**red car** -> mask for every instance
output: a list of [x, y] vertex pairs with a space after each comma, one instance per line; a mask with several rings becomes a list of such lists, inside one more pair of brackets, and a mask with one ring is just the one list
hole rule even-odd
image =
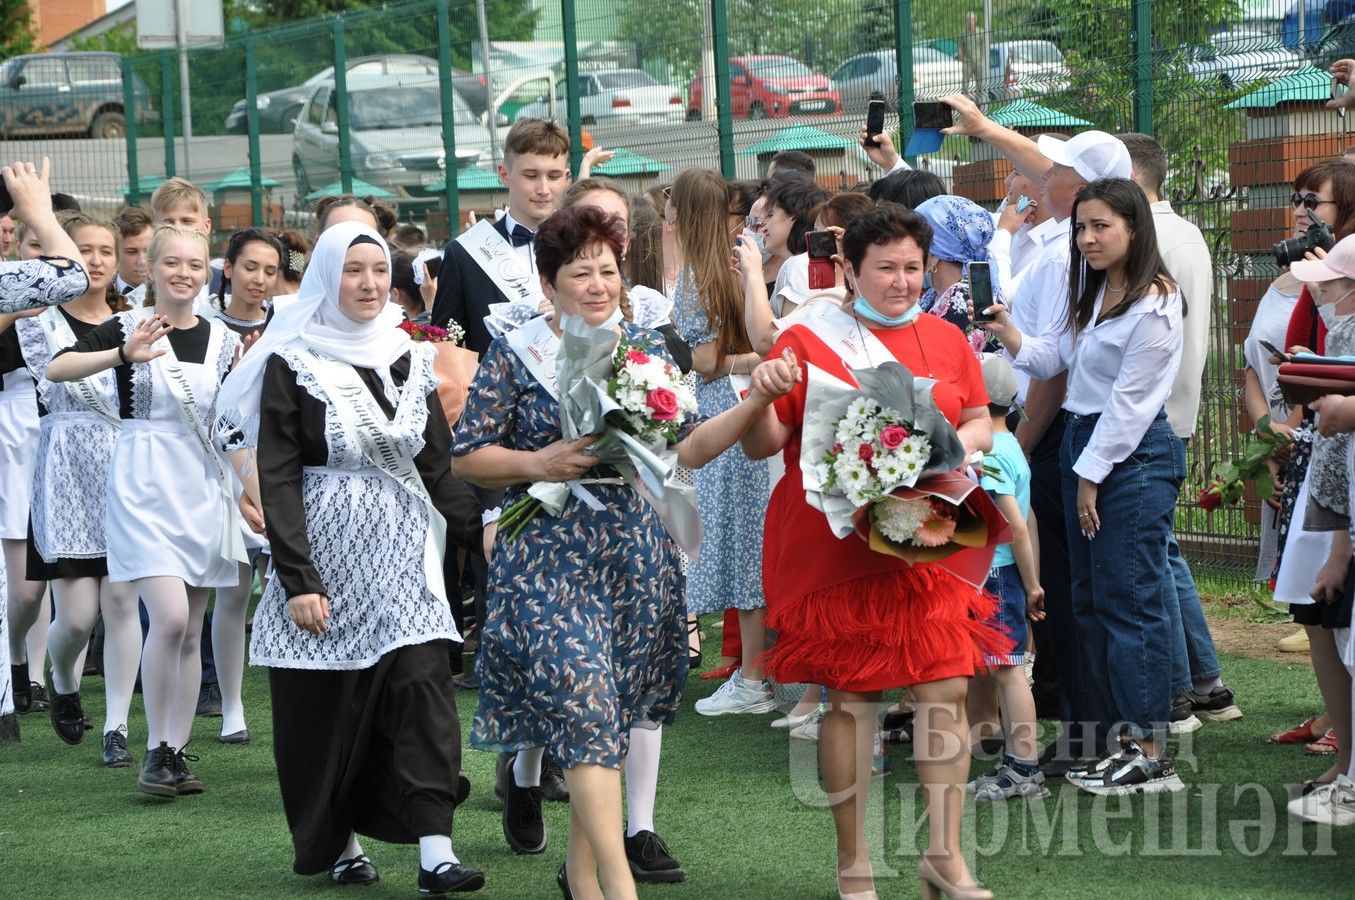
[[[733, 57], [729, 60], [731, 90], [731, 108], [734, 117], [756, 119], [797, 115], [842, 115], [842, 108], [839, 94], [830, 79], [790, 57], [773, 55]], [[687, 119], [694, 120], [701, 119], [703, 74], [699, 72], [688, 88]]]

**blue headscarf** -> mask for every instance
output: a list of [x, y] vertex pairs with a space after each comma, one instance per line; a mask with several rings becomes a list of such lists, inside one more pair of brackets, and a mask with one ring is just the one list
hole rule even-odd
[[[930, 198], [917, 206], [915, 211], [927, 220], [934, 232], [930, 252], [933, 257], [962, 264], [962, 277], [967, 279], [970, 262], [987, 262], [991, 259], [988, 248], [994, 234], [995, 226], [992, 214], [969, 199], [953, 195], [943, 195]], [[997, 266], [991, 266], [991, 274], [995, 299], [1001, 294]]]

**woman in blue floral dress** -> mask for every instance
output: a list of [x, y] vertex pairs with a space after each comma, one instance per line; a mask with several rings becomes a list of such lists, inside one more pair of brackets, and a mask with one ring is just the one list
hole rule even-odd
[[[513, 504], [533, 481], [578, 482], [601, 503], [598, 511], [571, 495], [558, 518], [542, 512], [514, 538], [501, 537], [492, 557], [480, 660], [481, 686], [470, 739], [473, 746], [497, 751], [547, 749], [563, 768], [571, 797], [571, 828], [567, 867], [559, 877], [561, 887], [595, 897], [599, 878], [608, 898], [633, 898], [636, 892], [622, 841], [620, 768], [627, 751], [627, 731], [636, 723], [672, 723], [688, 665], [682, 583], [676, 548], [653, 509], [586, 449], [592, 439], [562, 440], [553, 357], [558, 347], [557, 319], [576, 315], [595, 327], [615, 327], [621, 336], [654, 357], [669, 358], [661, 334], [621, 321], [619, 257], [625, 234], [619, 219], [591, 206], [575, 206], [556, 213], [536, 232], [536, 254], [544, 291], [557, 308], [554, 320], [538, 319], [490, 345], [473, 384], [451, 448], [455, 473], [486, 487], [506, 487], [505, 505]], [[762, 386], [734, 408], [697, 426], [684, 422], [677, 449], [681, 464], [697, 469], [733, 444], [779, 393], [768, 387], [769, 372], [762, 372]], [[522, 788], [511, 777], [505, 784], [505, 835], [519, 852], [542, 852], [546, 843], [538, 790]], [[518, 764], [539, 765], [540, 754], [518, 753]]]
[[[741, 649], [740, 665], [714, 694], [697, 702], [696, 711], [704, 715], [769, 712], [775, 707], [775, 699], [763, 678], [762, 658], [765, 654], [765, 600], [762, 589], [762, 545], [765, 514], [770, 498], [770, 477], [766, 460], [750, 461], [738, 447], [726, 451], [695, 477], [704, 536], [699, 556], [689, 570], [687, 593], [688, 612], [698, 615], [737, 609]], [[712, 416], [738, 403], [735, 379], [744, 378], [761, 362], [745, 331], [742, 312], [743, 290], [730, 268], [731, 242], [726, 228], [727, 188], [718, 173], [691, 168], [677, 176], [665, 215], [675, 224], [684, 259], [674, 295], [674, 321], [683, 340], [693, 349], [693, 368], [706, 379], [696, 389], [701, 415]]]

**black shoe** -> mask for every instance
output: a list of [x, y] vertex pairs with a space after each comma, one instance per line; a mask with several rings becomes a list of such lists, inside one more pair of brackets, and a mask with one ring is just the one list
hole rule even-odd
[[457, 783], [454, 791], [453, 802], [454, 806], [459, 806], [465, 803], [469, 797], [471, 792], [471, 784], [468, 778], [463, 773], [459, 773], [457, 777]]
[[181, 749], [174, 754], [174, 772], [176, 793], [182, 795], [203, 793], [205, 789], [203, 782], [188, 769], [188, 762], [198, 762], [199, 757], [187, 754]]
[[250, 736], [247, 728], [228, 734], [219, 736], [219, 742], [224, 744], [243, 745], [248, 745], [250, 742]]
[[510, 849], [519, 854], [537, 854], [545, 851], [547, 844], [547, 834], [541, 811], [542, 793], [539, 787], [518, 787], [513, 776], [511, 762], [512, 754], [508, 754], [510, 762], [506, 767], [499, 763], [501, 771], [506, 771], [506, 777], [501, 777], [504, 794], [502, 821], [503, 832]]
[[568, 883], [566, 866], [563, 862], [557, 874], [556, 882], [562, 892], [563, 900], [574, 900], [573, 896]]
[[561, 768], [550, 755], [546, 753], [543, 757], [540, 785], [543, 798], [553, 802], [569, 802], [570, 798], [569, 791]]
[[337, 862], [331, 869], [330, 874], [333, 883], [341, 885], [364, 885], [376, 883], [380, 878], [378, 870], [366, 855], [360, 855], [355, 857]]
[[418, 891], [423, 894], [441, 894], [457, 892], [473, 892], [483, 887], [485, 883], [484, 873], [479, 870], [456, 863], [448, 862], [440, 864], [431, 872], [420, 867], [418, 879]]
[[462, 675], [453, 677], [452, 682], [453, 686], [459, 689], [470, 690], [478, 690], [480, 683], [473, 672], [469, 672]]
[[31, 709], [32, 697], [30, 689], [27, 663], [10, 665], [12, 689], [16, 712], [20, 714], [28, 713]]
[[634, 880], [639, 883], [676, 883], [685, 880], [685, 873], [679, 862], [672, 857], [664, 841], [655, 832], [642, 830], [633, 836], [624, 837], [625, 851]]
[[157, 797], [170, 798], [177, 797], [175, 765], [176, 761], [176, 750], [162, 741], [158, 747], [147, 751], [143, 760], [142, 767], [138, 778], [137, 787], [140, 791]]
[[128, 748], [125, 730], [125, 726], [121, 726], [117, 729], [105, 733], [103, 737], [103, 765], [107, 768], [117, 768], [130, 766], [134, 761]]
[[1126, 741], [1121, 753], [1103, 762], [1073, 783], [1082, 790], [1095, 794], [1110, 795], [1122, 795], [1136, 793], [1174, 792], [1184, 789], [1184, 784], [1176, 773], [1171, 759], [1165, 755], [1157, 758], [1147, 756], [1136, 741]]
[[1194, 714], [1191, 698], [1188, 694], [1181, 694], [1174, 698], [1170, 716], [1169, 733], [1173, 735], [1191, 733], [1200, 729], [1204, 723]]
[[85, 718], [79, 691], [66, 694], [58, 693], [52, 686], [52, 676], [50, 671], [46, 675], [50, 691], [49, 717], [53, 728], [60, 739], [70, 745], [80, 744], [85, 735]]
[[222, 713], [222, 700], [218, 684], [210, 683], [201, 686], [195, 714], [198, 717], [220, 717]]
[[1193, 713], [1201, 719], [1212, 721], [1232, 721], [1243, 717], [1241, 710], [1236, 706], [1234, 696], [1230, 689], [1220, 686], [1204, 697], [1192, 691], [1187, 694]]
[[29, 682], [29, 695], [31, 698], [28, 712], [41, 712], [49, 710], [49, 696], [44, 686], [36, 682]]

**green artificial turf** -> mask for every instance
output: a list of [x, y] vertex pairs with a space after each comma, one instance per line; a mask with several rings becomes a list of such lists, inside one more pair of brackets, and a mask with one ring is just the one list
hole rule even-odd
[[[972, 865], [999, 897], [1282, 897], [1347, 896], [1355, 851], [1355, 828], [1328, 830], [1289, 824], [1284, 811], [1285, 787], [1321, 773], [1328, 762], [1304, 756], [1301, 748], [1267, 745], [1265, 735], [1294, 725], [1318, 707], [1311, 669], [1228, 657], [1224, 673], [1247, 717], [1237, 722], [1207, 725], [1178, 751], [1189, 790], [1155, 799], [1096, 800], [1061, 783], [1046, 800], [981, 807], [966, 818]], [[365, 842], [383, 877], [372, 887], [337, 889], [324, 878], [292, 875], [290, 847], [273, 770], [266, 682], [260, 669], [247, 671], [246, 702], [253, 745], [229, 748], [216, 742], [220, 720], [197, 720], [191, 750], [203, 758], [192, 767], [206, 782], [206, 794], [163, 802], [135, 792], [135, 769], [102, 770], [97, 730], [74, 749], [60, 743], [41, 714], [24, 716], [22, 742], [0, 748], [0, 897], [271, 897], [334, 894], [370, 899], [414, 895], [417, 849]], [[812, 747], [766, 727], [772, 716], [703, 718], [690, 705], [717, 685], [692, 678], [678, 723], [666, 731], [657, 815], [658, 829], [689, 873], [685, 884], [640, 886], [642, 898], [834, 898], [834, 840], [828, 813], [814, 794]], [[546, 803], [550, 848], [542, 856], [516, 857], [505, 846], [492, 787], [493, 756], [468, 750], [463, 763], [475, 789], [456, 817], [455, 845], [463, 861], [486, 870], [487, 884], [480, 897], [558, 898], [553, 876], [564, 858], [567, 807]], [[882, 898], [916, 897], [915, 849], [925, 838], [909, 755], [895, 748], [892, 775], [879, 781], [877, 887]], [[99, 678], [85, 679], [86, 708], [99, 726], [103, 695]], [[145, 731], [139, 697], [134, 704], [133, 749], [139, 759]], [[474, 695], [459, 691], [462, 722], [470, 721]], [[708, 639], [708, 663], [718, 650]]]

